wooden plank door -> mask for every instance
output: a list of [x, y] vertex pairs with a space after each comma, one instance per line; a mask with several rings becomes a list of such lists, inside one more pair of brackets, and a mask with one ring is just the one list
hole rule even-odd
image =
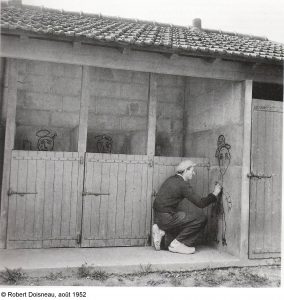
[[88, 247], [129, 246], [143, 246], [148, 244], [150, 232], [151, 212], [152, 168], [147, 156], [139, 155], [108, 154], [92, 153], [86, 153], [85, 164], [84, 194], [83, 207], [82, 234], [81, 247]]
[[251, 160], [250, 187], [250, 216], [249, 239], [249, 258], [262, 258], [279, 257], [281, 248], [281, 201], [282, 147], [283, 102], [260, 100], [253, 99], [252, 108], [252, 137]]
[[7, 248], [39, 248], [62, 247], [77, 247], [77, 235], [81, 222], [78, 218], [82, 200], [80, 187], [80, 183], [83, 179], [83, 171], [84, 165], [80, 164], [79, 153], [61, 152], [14, 151], [12, 153], [9, 198], [8, 227]]
[[[154, 157], [153, 187], [154, 195], [157, 193], [160, 187], [165, 180], [169, 177], [175, 174], [175, 168], [180, 162], [184, 160], [189, 159], [196, 163], [195, 172], [196, 174], [193, 178], [190, 183], [193, 187], [196, 193], [202, 196], [206, 196], [209, 192], [209, 160], [206, 158], [196, 158], [174, 157]], [[202, 210], [187, 200], [183, 200], [179, 205], [179, 209], [191, 213], [197, 213]], [[203, 211], [208, 218], [208, 224], [205, 230], [205, 237], [210, 236], [209, 231], [211, 227], [210, 225], [211, 215], [211, 207], [203, 208]]]

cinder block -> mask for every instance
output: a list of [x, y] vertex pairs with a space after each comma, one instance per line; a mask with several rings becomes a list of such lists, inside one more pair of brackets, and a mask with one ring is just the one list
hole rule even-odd
[[121, 98], [121, 84], [119, 83], [107, 81], [98, 81], [94, 82], [90, 87], [90, 95], [93, 96], [103, 97], [116, 98]]
[[79, 113], [63, 112], [53, 112], [51, 115], [51, 125], [54, 127], [73, 128], [79, 125]]
[[167, 104], [159, 102], [157, 106], [157, 116], [158, 114], [160, 118], [165, 118], [182, 119], [183, 117], [183, 106], [180, 105], [175, 103], [167, 103]]
[[82, 67], [77, 65], [67, 64], [63, 64], [63, 76], [69, 78], [77, 78], [81, 80], [82, 76]]
[[146, 150], [147, 144], [147, 135], [146, 131], [141, 131], [143, 132], [136, 132], [131, 135], [131, 154], [144, 155], [146, 155], [147, 149]]
[[64, 96], [63, 97], [63, 111], [68, 112], [79, 112], [80, 110], [80, 97]]
[[98, 115], [93, 113], [89, 113], [88, 120], [88, 130], [115, 130], [119, 129], [120, 123], [120, 122], [119, 118], [115, 116], [103, 115]]
[[38, 61], [27, 61], [26, 65], [26, 69], [27, 73], [31, 74], [42, 75], [48, 75], [63, 76], [64, 74], [64, 64], [48, 62]]
[[124, 84], [122, 85], [121, 86], [121, 97], [124, 98], [134, 100], [148, 100], [148, 87], [147, 85], [133, 84]]
[[183, 87], [185, 83], [185, 78], [181, 76], [169, 75], [164, 74], [160, 74], [158, 75], [157, 76], [157, 81], [158, 87], [170, 87], [168, 86], [175, 87]]
[[42, 126], [40, 125], [45, 126], [49, 125], [49, 121], [50, 115], [49, 113], [45, 111], [35, 110], [29, 110], [19, 109], [21, 110], [17, 110], [16, 117], [16, 123], [19, 125], [23, 125]]
[[121, 130], [132, 131], [136, 131], [143, 130], [147, 128], [147, 118], [139, 117], [121, 117], [120, 128]]
[[25, 74], [18, 79], [20, 79], [18, 82], [18, 89], [22, 89], [30, 92], [34, 92], [49, 93], [51, 92], [53, 84], [53, 80], [52, 78], [47, 76], [48, 75], [37, 75], [29, 74]]
[[65, 95], [80, 96], [81, 92], [81, 80], [72, 78], [57, 77], [53, 77], [53, 84], [51, 90], [51, 92], [58, 94]]
[[171, 120], [169, 119], [162, 119], [158, 118], [157, 121], [157, 131], [162, 132], [171, 132]]
[[95, 106], [95, 110], [94, 110], [97, 114], [108, 115], [124, 115], [128, 113], [128, 102], [122, 99], [109, 98], [103, 97], [97, 97], [92, 99], [96, 100], [92, 103], [92, 107]]
[[113, 74], [113, 70], [111, 69], [106, 68], [90, 67], [90, 80], [91, 82], [96, 81], [94, 82], [102, 80], [103, 81], [112, 81], [114, 78]]
[[160, 88], [158, 86], [157, 95], [158, 102], [163, 102], [178, 103], [182, 105], [184, 102], [184, 90], [180, 88], [172, 87], [166, 87]]
[[35, 110], [44, 110], [57, 111], [61, 111], [62, 109], [62, 97], [58, 95], [47, 94], [45, 93], [40, 93], [28, 92], [24, 90], [18, 90], [17, 93], [18, 98], [17, 101], [17, 107], [26, 109]]
[[90, 67], [90, 78], [91, 82], [96, 81], [114, 81], [124, 83], [131, 83], [148, 84], [149, 80], [149, 73], [131, 71], [114, 69], [92, 67], [91, 69]]

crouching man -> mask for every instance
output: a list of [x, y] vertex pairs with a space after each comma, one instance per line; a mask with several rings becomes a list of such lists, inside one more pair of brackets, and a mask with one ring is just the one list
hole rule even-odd
[[217, 201], [217, 196], [221, 191], [222, 187], [217, 183], [214, 188], [214, 191], [207, 196], [202, 198], [196, 194], [188, 183], [192, 178], [194, 174], [194, 168], [195, 164], [189, 160], [181, 162], [176, 168], [176, 174], [170, 177], [163, 183], [158, 192], [153, 204], [154, 214], [154, 223], [152, 230], [152, 235], [155, 249], [158, 250], [163, 249], [167, 249], [172, 252], [184, 254], [191, 254], [195, 252], [195, 246], [197, 241], [202, 233], [207, 221], [207, 217], [203, 214], [193, 215], [177, 210], [178, 204], [185, 198], [199, 208], [203, 208]]

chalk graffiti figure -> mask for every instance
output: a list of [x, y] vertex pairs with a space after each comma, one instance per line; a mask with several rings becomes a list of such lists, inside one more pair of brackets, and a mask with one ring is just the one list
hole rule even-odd
[[[220, 174], [218, 179], [221, 183], [223, 189], [216, 204], [212, 206], [212, 213], [217, 215], [221, 217], [222, 227], [221, 239], [223, 247], [227, 245], [226, 236], [226, 231], [227, 227], [226, 220], [226, 211], [230, 211], [232, 207], [232, 203], [231, 198], [228, 192], [224, 188], [224, 176], [230, 164], [231, 156], [230, 152], [231, 146], [225, 142], [225, 135], [219, 135], [217, 142], [217, 147], [216, 151], [215, 156], [218, 159], [219, 171]], [[216, 235], [214, 239], [218, 242]], [[217, 230], [214, 231], [217, 233]], [[218, 226], [218, 224], [215, 225]]]
[[223, 177], [227, 170], [229, 165], [230, 165], [231, 155], [229, 149], [230, 151], [231, 146], [225, 142], [225, 139], [224, 135], [220, 135], [218, 138], [217, 145], [217, 149], [215, 155], [215, 157], [217, 157], [221, 175], [222, 175]]
[[112, 151], [113, 140], [112, 139], [110, 136], [106, 135], [102, 134], [104, 135], [101, 135], [95, 136], [97, 148], [99, 153], [111, 153]]
[[40, 151], [52, 151], [54, 147], [54, 140], [57, 135], [57, 133], [56, 132], [52, 133], [52, 132], [46, 129], [44, 129], [36, 132], [36, 135], [39, 137], [37, 145], [37, 149]]

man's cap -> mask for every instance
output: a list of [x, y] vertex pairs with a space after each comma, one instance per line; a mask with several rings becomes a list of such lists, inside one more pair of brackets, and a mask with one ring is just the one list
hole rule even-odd
[[176, 166], [176, 173], [178, 173], [182, 172], [187, 169], [191, 167], [197, 166], [196, 165], [196, 164], [190, 160], [186, 160], [181, 162]]

